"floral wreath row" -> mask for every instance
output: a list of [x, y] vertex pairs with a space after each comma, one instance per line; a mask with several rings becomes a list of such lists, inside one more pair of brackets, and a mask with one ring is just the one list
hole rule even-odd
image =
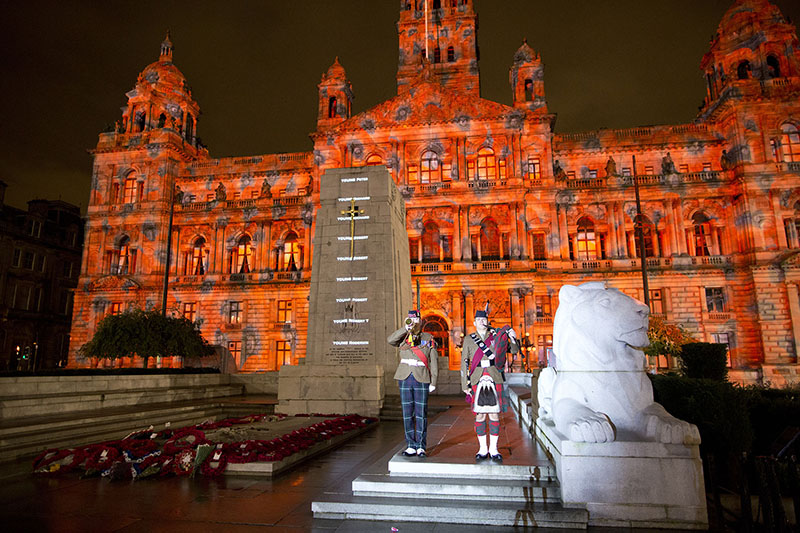
[[151, 477], [194, 475], [199, 471], [204, 476], [214, 477], [222, 475], [229, 463], [272, 462], [279, 461], [325, 440], [374, 423], [378, 419], [352, 415], [295, 415], [299, 417], [323, 416], [330, 418], [270, 440], [249, 440], [230, 443], [213, 443], [206, 438], [205, 431], [262, 421], [268, 419], [281, 419], [287, 415], [254, 415], [200, 424], [175, 430], [167, 429], [157, 432], [150, 429], [131, 433], [122, 439], [68, 449], [51, 449], [43, 451], [33, 462], [33, 472], [40, 474], [53, 474], [81, 471], [84, 477], [99, 475], [113, 479], [140, 479]]

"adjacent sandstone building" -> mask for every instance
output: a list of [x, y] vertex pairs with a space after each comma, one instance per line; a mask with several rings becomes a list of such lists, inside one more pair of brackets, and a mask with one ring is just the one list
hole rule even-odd
[[[141, 72], [115, 131], [101, 134], [96, 148], [85, 249], [73, 320], [71, 365], [87, 365], [76, 354], [105, 314], [121, 312], [132, 305], [160, 307], [166, 291], [167, 310], [200, 321], [206, 338], [229, 349], [242, 371], [274, 371], [305, 356], [311, 249], [320, 178], [327, 169], [385, 164], [405, 196], [413, 286], [420, 289], [425, 328], [437, 337], [453, 369], [458, 368], [458, 344], [477, 307], [489, 303], [494, 321], [511, 323], [526, 337], [526, 360], [517, 363], [533, 367], [546, 360], [559, 287], [599, 278], [648, 303], [653, 314], [686, 327], [697, 339], [729, 344], [732, 378], [744, 382], [768, 381], [776, 384], [798, 379], [797, 345], [800, 335], [800, 51], [795, 29], [768, 0], [736, 0], [723, 18], [700, 65], [708, 87], [704, 103], [693, 123], [557, 134], [546, 100], [542, 57], [525, 41], [510, 57], [509, 82], [514, 104], [505, 105], [480, 98], [476, 18], [472, 0], [413, 1], [400, 1], [397, 95], [359, 114], [351, 114], [353, 88], [337, 59], [319, 82], [318, 119], [310, 152], [213, 159], [197, 137], [199, 106], [174, 62], [169, 37], [162, 44], [160, 57]], [[644, 295], [640, 261], [647, 261], [649, 292]], [[653, 368], [672, 366], [674, 361], [656, 357]], [[634, 223], [642, 223], [645, 238], [637, 243]], [[641, 215], [637, 215], [634, 178], [640, 189]]]

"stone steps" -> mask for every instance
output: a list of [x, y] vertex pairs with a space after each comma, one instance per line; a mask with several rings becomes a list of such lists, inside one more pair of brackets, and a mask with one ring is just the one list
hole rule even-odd
[[536, 480], [470, 478], [453, 478], [368, 474], [363, 474], [352, 482], [353, 496], [363, 496], [426, 499], [464, 500], [468, 501], [494, 499], [501, 501], [523, 503], [561, 503], [560, 487], [556, 481]]
[[566, 509], [558, 503], [518, 502], [508, 502], [497, 498], [489, 502], [485, 499], [474, 501], [443, 499], [429, 499], [411, 502], [406, 498], [396, 498], [361, 496], [344, 493], [326, 493], [324, 497], [312, 502], [312, 511], [315, 518], [342, 519], [355, 519], [379, 521], [396, 521], [501, 526], [534, 527], [546, 527], [568, 529], [587, 529], [588, 511], [581, 509]]
[[7, 419], [85, 411], [107, 408], [121, 407], [140, 404], [151, 404], [169, 402], [194, 401], [223, 397], [238, 396], [244, 394], [244, 386], [240, 384], [228, 384], [222, 383], [199, 386], [179, 386], [167, 388], [137, 388], [122, 390], [100, 390], [67, 392], [52, 394], [20, 395], [0, 398], [0, 418]]
[[388, 473], [392, 476], [405, 476], [447, 478], [461, 478], [466, 480], [485, 479], [495, 479], [513, 481], [523, 484], [533, 481], [540, 482], [548, 482], [557, 480], [555, 466], [547, 460], [541, 461], [534, 460], [529, 464], [495, 464], [488, 460], [477, 463], [443, 462], [427, 459], [406, 458], [398, 453], [388, 461]]

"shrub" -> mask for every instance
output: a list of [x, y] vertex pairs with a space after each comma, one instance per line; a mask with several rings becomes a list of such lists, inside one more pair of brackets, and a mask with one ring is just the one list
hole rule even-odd
[[727, 365], [727, 345], [719, 344], [700, 342], [683, 344], [679, 358], [679, 367], [683, 375], [690, 378], [715, 380], [720, 381], [727, 381], [728, 370]]

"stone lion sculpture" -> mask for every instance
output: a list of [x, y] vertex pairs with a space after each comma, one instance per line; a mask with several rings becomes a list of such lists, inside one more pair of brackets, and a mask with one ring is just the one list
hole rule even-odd
[[559, 305], [554, 320], [554, 352], [556, 356], [556, 367], [544, 369], [539, 379], [539, 418], [554, 423], [557, 430], [570, 440], [579, 442], [654, 441], [665, 443], [699, 444], [700, 439], [697, 427], [672, 416], [659, 404], [654, 402], [652, 386], [645, 372], [646, 360], [641, 348], [650, 344], [647, 335], [649, 310], [647, 306], [602, 282], [589, 282], [578, 286], [564, 285], [559, 292]]

